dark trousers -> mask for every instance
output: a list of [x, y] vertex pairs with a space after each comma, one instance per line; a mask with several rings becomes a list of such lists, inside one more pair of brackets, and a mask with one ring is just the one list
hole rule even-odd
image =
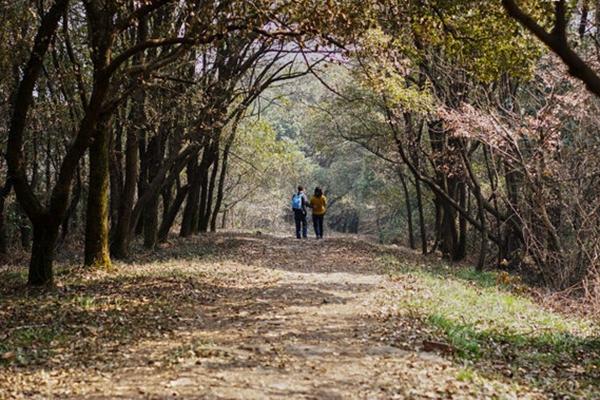
[[317, 238], [323, 238], [323, 227], [324, 215], [314, 215], [314, 213], [312, 217], [313, 219], [313, 224], [315, 232]]
[[296, 230], [296, 236], [299, 240], [302, 237], [306, 238], [308, 233], [307, 223], [306, 212], [302, 210], [294, 210], [294, 215]]

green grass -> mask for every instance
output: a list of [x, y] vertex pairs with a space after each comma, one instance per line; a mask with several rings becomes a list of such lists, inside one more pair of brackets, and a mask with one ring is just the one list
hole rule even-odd
[[449, 342], [456, 350], [461, 357], [468, 358], [477, 358], [481, 355], [480, 346], [480, 341], [475, 331], [471, 327], [455, 324], [443, 316], [438, 314], [433, 314], [428, 317], [427, 321], [432, 325], [444, 332]]
[[455, 358], [493, 374], [501, 363], [518, 379], [556, 394], [564, 395], [570, 393], [565, 382], [576, 381], [583, 398], [600, 389], [600, 330], [597, 322], [574, 316], [568, 316], [546, 309], [519, 291], [520, 285], [517, 279], [492, 272], [480, 272], [466, 266], [451, 266], [441, 263], [416, 264], [386, 256], [379, 259], [379, 263], [387, 273], [398, 278], [403, 286], [398, 303], [400, 314], [423, 321], [439, 338], [452, 346]]
[[456, 376], [457, 379], [462, 382], [470, 382], [474, 380], [476, 375], [476, 373], [470, 368], [466, 367], [459, 370]]
[[401, 300], [402, 306], [428, 316], [438, 315], [456, 323], [478, 330], [501, 330], [516, 334], [528, 335], [548, 332], [560, 334], [570, 334], [587, 337], [599, 332], [596, 322], [578, 318], [572, 318], [544, 309], [525, 295], [511, 291], [510, 286], [499, 282], [498, 274], [490, 272], [478, 272], [471, 268], [460, 266], [435, 265], [424, 268], [417, 265], [408, 265], [386, 258], [380, 260], [389, 273], [402, 275], [414, 282], [412, 294], [409, 290]]
[[51, 327], [46, 327], [43, 326], [39, 327], [27, 327], [22, 329], [18, 329], [15, 334], [13, 338], [13, 343], [16, 347], [25, 348], [30, 347], [36, 344], [41, 344], [46, 345], [48, 344], [57, 337], [57, 331]]
[[91, 310], [94, 306], [96, 302], [96, 299], [92, 296], [81, 295], [79, 296], [75, 296], [73, 299], [73, 304], [74, 304], [85, 310]]
[[10, 352], [14, 354], [14, 357], [0, 360], [0, 365], [5, 364], [16, 363], [22, 365], [34, 363], [48, 358], [53, 352], [50, 345], [53, 342], [61, 340], [60, 332], [52, 326], [25, 326], [22, 328], [15, 329], [8, 343], [0, 344], [0, 353], [2, 354]]
[[27, 270], [23, 268], [24, 269], [18, 270], [2, 271], [1, 277], [3, 281], [2, 288], [10, 288], [17, 287], [25, 283], [27, 279]]

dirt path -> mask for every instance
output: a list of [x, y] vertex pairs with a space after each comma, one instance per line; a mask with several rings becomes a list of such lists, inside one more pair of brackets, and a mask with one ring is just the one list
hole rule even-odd
[[[393, 292], [399, 288], [377, 267], [375, 246], [352, 239], [337, 239], [298, 241], [282, 237], [239, 236], [221, 236], [190, 245], [188, 257], [172, 257], [167, 248], [161, 263], [138, 271], [139, 275], [168, 270], [174, 274], [157, 278], [163, 286], [153, 285], [150, 291], [131, 292], [133, 285], [111, 283], [110, 289], [94, 289], [95, 295], [126, 296], [136, 304], [153, 292], [160, 310], [152, 313], [139, 309], [144, 321], [154, 318], [158, 320], [152, 331], [134, 332], [135, 340], [122, 335], [111, 343], [101, 323], [92, 326], [83, 336], [98, 336], [83, 351], [91, 354], [48, 360], [41, 368], [12, 369], [12, 389], [38, 382], [35, 390], [11, 392], [17, 397], [128, 398], [272, 399], [483, 398], [494, 395], [500, 390], [509, 396], [527, 397], [499, 382], [463, 382], [457, 379], [461, 368], [443, 355], [422, 350], [423, 336], [417, 321], [393, 321]], [[209, 258], [196, 258], [193, 252], [205, 245], [211, 254]], [[136, 318], [134, 313], [120, 318]]]
[[238, 329], [219, 330], [203, 336], [204, 341], [212, 343], [217, 351], [204, 362], [180, 370], [177, 378], [170, 382], [180, 395], [199, 395], [198, 386], [208, 391], [207, 398], [238, 398], [242, 399], [291, 398], [339, 399], [346, 398], [390, 398], [419, 393], [435, 394], [438, 387], [430, 387], [431, 380], [425, 374], [440, 373], [449, 366], [447, 362], [432, 354], [410, 353], [381, 342], [380, 338], [372, 335], [374, 320], [370, 315], [373, 303], [384, 294], [387, 282], [385, 277], [379, 274], [368, 250], [363, 255], [355, 245], [338, 240], [299, 242], [288, 239], [280, 240], [248, 240], [243, 250], [264, 260], [261, 266], [268, 269], [266, 273], [276, 280], [275, 284], [257, 292], [254, 302], [278, 305], [264, 313], [251, 309], [237, 313], [244, 319]]

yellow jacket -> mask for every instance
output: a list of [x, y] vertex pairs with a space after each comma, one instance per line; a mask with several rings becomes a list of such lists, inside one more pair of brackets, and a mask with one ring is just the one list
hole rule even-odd
[[325, 195], [319, 196], [321, 197], [312, 196], [310, 200], [310, 206], [312, 209], [312, 214], [315, 215], [324, 215], [326, 211], [327, 205], [327, 199]]

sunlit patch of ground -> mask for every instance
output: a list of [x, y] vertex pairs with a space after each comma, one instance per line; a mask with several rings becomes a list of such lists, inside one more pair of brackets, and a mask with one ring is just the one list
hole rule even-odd
[[479, 278], [419, 269], [417, 264], [424, 261], [409, 251], [381, 247], [352, 238], [301, 241], [265, 235], [220, 234], [189, 240], [175, 240], [154, 252], [140, 252], [130, 264], [118, 264], [115, 273], [61, 271], [56, 292], [23, 294], [20, 273], [6, 273], [0, 292], [0, 398], [163, 398], [250, 399], [279, 398], [320, 399], [373, 398], [544, 398], [560, 394], [593, 397], [598, 355], [593, 324], [545, 311], [524, 297], [487, 284]]

